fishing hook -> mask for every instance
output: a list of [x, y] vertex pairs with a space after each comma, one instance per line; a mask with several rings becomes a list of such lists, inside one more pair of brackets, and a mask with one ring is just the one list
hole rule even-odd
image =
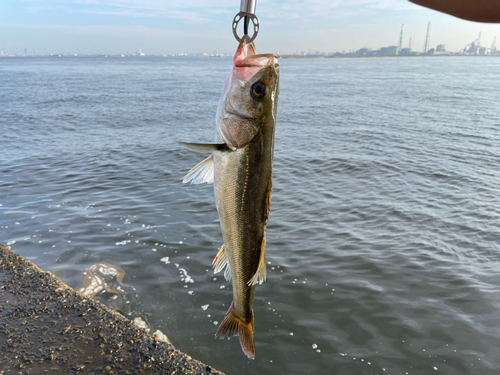
[[239, 43], [241, 40], [237, 33], [237, 27], [239, 22], [244, 18], [244, 36], [248, 36], [248, 28], [250, 21], [252, 22], [254, 31], [252, 36], [249, 38], [248, 43], [251, 43], [256, 38], [259, 31], [259, 21], [255, 14], [256, 2], [258, 0], [241, 0], [240, 11], [234, 18], [232, 23], [233, 35]]

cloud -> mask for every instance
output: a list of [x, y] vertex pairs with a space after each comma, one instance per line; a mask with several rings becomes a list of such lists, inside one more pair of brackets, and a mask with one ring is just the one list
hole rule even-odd
[[156, 11], [140, 8], [142, 9], [122, 8], [105, 9], [95, 8], [87, 8], [81, 10], [75, 11], [79, 13], [99, 15], [104, 15], [124, 17], [131, 17], [135, 18], [148, 17], [161, 17], [187, 21], [193, 23], [203, 23], [208, 21], [208, 17], [200, 13], [178, 10], [172, 10], [167, 13], [169, 14], [160, 14]]
[[[234, 42], [231, 31], [231, 20], [239, 10], [240, 0], [15, 0], [3, 0], [8, 2], [6, 9], [16, 9], [9, 14], [5, 13], [0, 14], [0, 26], [4, 27], [0, 37], [0, 49], [16, 50], [16, 46], [34, 44], [35, 39], [49, 51], [57, 49], [88, 53], [99, 52], [111, 53], [142, 48], [147, 53], [220, 51], [230, 53]], [[262, 22], [258, 43], [264, 50], [285, 53], [308, 49], [328, 51], [346, 50], [364, 47], [376, 48], [397, 43], [401, 24], [405, 24], [403, 44], [407, 45], [411, 35], [415, 46], [423, 45], [427, 23], [431, 21], [431, 42], [446, 43], [448, 48], [455, 50], [463, 47], [467, 41], [481, 31], [490, 44], [494, 35], [500, 35], [500, 25], [488, 25], [471, 23], [417, 6], [405, 0], [257, 0], [257, 15]], [[46, 18], [59, 27], [69, 26], [63, 36], [45, 29], [45, 38], [38, 37], [38, 30], [32, 26], [44, 26]], [[71, 35], [78, 40], [78, 49], [72, 47], [67, 35]], [[22, 23], [26, 25], [24, 31], [14, 30], [7, 27]], [[91, 50], [90, 35], [94, 35], [94, 44], [99, 47]]]
[[[239, 0], [215, 0], [211, 1], [201, 0], [168, 1], [160, 0], [21, 0], [29, 12], [45, 10], [52, 8], [57, 9], [65, 9], [76, 12], [129, 17], [158, 17], [179, 19], [194, 22], [211, 22], [214, 15], [235, 15], [239, 10]], [[337, 19], [346, 16], [370, 14], [374, 11], [396, 12], [416, 8], [405, 0], [351, 0], [347, 2], [343, 0], [262, 0], [257, 3], [257, 9], [256, 13], [259, 18], [287, 20], [308, 20], [312, 22], [323, 19]]]
[[[35, 49], [39, 53], [77, 53], [81, 54], [102, 53], [108, 54], [123, 53], [127, 51], [138, 51], [139, 49], [148, 54], [178, 53], [183, 52], [188, 53], [211, 52], [215, 50], [226, 53], [235, 48], [235, 42], [231, 34], [219, 35], [212, 31], [199, 32], [157, 28], [144, 26], [119, 26], [97, 25], [78, 26], [66, 25], [47, 25], [11, 24], [7, 27], [0, 25], [0, 45], [2, 50], [15, 51], [12, 47], [19, 45]], [[16, 35], [16, 40], [1, 37], [7, 35]], [[226, 46], [226, 50], [221, 50], [221, 46]]]

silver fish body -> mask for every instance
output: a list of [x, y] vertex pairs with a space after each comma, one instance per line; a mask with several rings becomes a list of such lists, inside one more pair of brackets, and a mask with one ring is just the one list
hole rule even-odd
[[269, 219], [272, 184], [272, 166], [278, 93], [279, 69], [276, 55], [257, 55], [254, 46], [244, 38], [240, 44], [234, 59], [234, 65], [223, 92], [220, 102], [216, 120], [217, 124], [217, 144], [183, 144], [188, 148], [200, 152], [213, 152], [211, 156], [195, 167], [186, 176], [183, 181], [193, 183], [210, 182], [213, 176], [216, 207], [219, 214], [223, 240], [223, 245], [213, 262], [216, 273], [226, 267], [225, 275], [227, 279], [232, 279], [233, 293], [233, 302], [215, 336], [221, 338], [239, 335], [242, 348], [245, 354], [252, 359], [255, 355], [254, 334], [254, 318], [252, 308], [256, 284], [264, 282], [266, 275], [265, 254], [266, 224]]

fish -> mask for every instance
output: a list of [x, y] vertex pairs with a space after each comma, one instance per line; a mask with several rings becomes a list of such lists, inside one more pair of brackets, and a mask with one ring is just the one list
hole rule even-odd
[[266, 242], [266, 225], [269, 219], [272, 187], [272, 167], [279, 86], [279, 73], [278, 54], [257, 54], [255, 45], [244, 35], [238, 47], [233, 60], [233, 67], [226, 82], [219, 103], [216, 116], [216, 143], [180, 143], [193, 151], [212, 154], [189, 171], [182, 181], [186, 183], [214, 183], [214, 192], [216, 207], [219, 215], [223, 244], [213, 262], [214, 272], [217, 273], [225, 269], [224, 275], [227, 280], [232, 280], [233, 300], [214, 337], [222, 338], [239, 336], [241, 347], [247, 358], [255, 358], [255, 351], [253, 302], [256, 284], [261, 284], [266, 278], [265, 246]]

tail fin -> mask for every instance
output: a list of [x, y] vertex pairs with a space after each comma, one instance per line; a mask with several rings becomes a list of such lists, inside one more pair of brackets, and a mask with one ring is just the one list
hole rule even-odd
[[234, 301], [230, 307], [224, 319], [218, 329], [215, 336], [217, 338], [223, 339], [226, 337], [239, 336], [240, 340], [240, 344], [245, 355], [249, 358], [254, 359], [255, 357], [254, 330], [254, 317], [252, 312], [251, 318], [246, 323], [234, 314]]

